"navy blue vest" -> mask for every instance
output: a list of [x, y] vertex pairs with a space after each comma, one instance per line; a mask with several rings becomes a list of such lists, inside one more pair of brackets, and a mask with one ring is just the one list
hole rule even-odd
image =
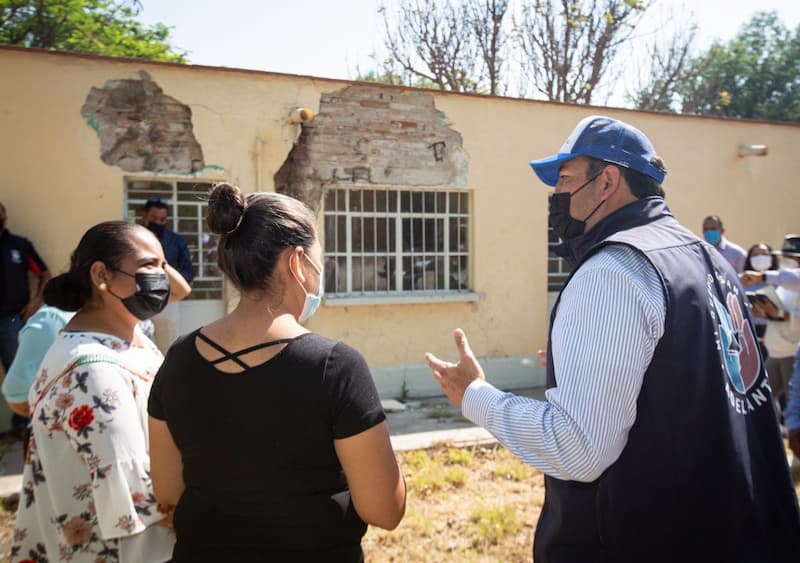
[[[621, 456], [594, 483], [583, 483], [546, 477], [546, 497], [535, 535], [534, 558], [538, 563], [643, 562], [728, 562], [740, 563], [800, 562], [800, 515], [760, 353], [739, 279], [723, 257], [677, 222], [660, 197], [641, 199], [612, 213], [584, 235], [566, 242], [560, 253], [575, 262], [574, 274], [585, 260], [609, 244], [624, 244], [643, 254], [660, 274], [666, 305], [665, 330], [647, 370], [637, 402], [637, 416]], [[557, 386], [557, 374], [553, 373], [552, 350], [548, 343], [547, 387]], [[550, 321], [557, 315], [558, 300]]]

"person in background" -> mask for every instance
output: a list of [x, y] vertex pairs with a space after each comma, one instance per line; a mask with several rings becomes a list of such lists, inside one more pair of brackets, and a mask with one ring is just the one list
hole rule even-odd
[[389, 530], [397, 526], [405, 511], [405, 485], [391, 446], [385, 416], [367, 364], [354, 348], [310, 332], [302, 326], [318, 308], [323, 292], [323, 259], [313, 213], [298, 200], [276, 193], [253, 193], [245, 197], [236, 186], [221, 182], [210, 193], [207, 222], [212, 232], [219, 234], [218, 265], [240, 293], [239, 304], [230, 314], [175, 341], [156, 376], [149, 402], [152, 474], [156, 497], [161, 504], [174, 506], [177, 540], [172, 562], [265, 561], [334, 561], [342, 563], [364, 561], [360, 542], [369, 523]]
[[[155, 234], [162, 246], [167, 262], [181, 274], [187, 284], [191, 285], [194, 276], [191, 256], [187, 243], [181, 235], [166, 227], [169, 215], [169, 205], [160, 198], [149, 198], [144, 205], [142, 213], [142, 224]], [[153, 318], [154, 330], [154, 340], [161, 351], [166, 351], [178, 335], [180, 320], [180, 306], [176, 303], [170, 303], [160, 314]]]
[[548, 341], [546, 401], [505, 393], [488, 383], [463, 331], [454, 331], [460, 361], [452, 364], [427, 353], [426, 359], [443, 391], [468, 419], [488, 429], [505, 447], [545, 474], [545, 500], [536, 528], [533, 560], [551, 563], [593, 561], [674, 561], [701, 563], [710, 561], [775, 563], [800, 560], [800, 511], [792, 483], [765, 372], [737, 273], [720, 254], [677, 222], [665, 204], [662, 183], [667, 173], [650, 140], [635, 127], [610, 117], [590, 115], [579, 123], [555, 155], [530, 163], [539, 179], [556, 189], [549, 201], [549, 224], [564, 242], [555, 251], [574, 266], [553, 308]]
[[[42, 305], [42, 293], [45, 283], [52, 277], [47, 267], [28, 239], [12, 234], [6, 227], [8, 216], [5, 206], [0, 202], [0, 357], [5, 373], [9, 371], [17, 350], [19, 332], [26, 321]], [[24, 432], [28, 425], [28, 419], [13, 412], [11, 420], [11, 429], [19, 433]], [[35, 293], [31, 298], [29, 274], [37, 278], [38, 282]]]
[[717, 249], [733, 267], [738, 274], [743, 272], [747, 254], [743, 248], [724, 237], [725, 230], [721, 218], [715, 215], [709, 215], [702, 222], [703, 236], [706, 241]]
[[[748, 250], [747, 256], [744, 267], [746, 271], [753, 271], [762, 272], [771, 269], [777, 268], [778, 261], [776, 256], [772, 253], [772, 249], [767, 243], [757, 243]], [[752, 307], [753, 317], [753, 322], [763, 357], [768, 359], [768, 350], [763, 342], [767, 327], [767, 323], [766, 312], [759, 307]], [[766, 286], [766, 284], [757, 284], [747, 288], [750, 292]]]
[[52, 279], [44, 289], [44, 302], [63, 311], [76, 311], [47, 352], [29, 394], [33, 434], [22, 477], [22, 490], [11, 553], [11, 562], [69, 560], [75, 563], [94, 563], [98, 560], [136, 563], [169, 561], [174, 542], [169, 513], [160, 509], [153, 494], [146, 422], [146, 404], [153, 378], [162, 360], [161, 352], [141, 332], [137, 324], [162, 310], [170, 297], [170, 283], [162, 248], [152, 233], [138, 225], [117, 220], [96, 225], [85, 232], [71, 258], [69, 271]]

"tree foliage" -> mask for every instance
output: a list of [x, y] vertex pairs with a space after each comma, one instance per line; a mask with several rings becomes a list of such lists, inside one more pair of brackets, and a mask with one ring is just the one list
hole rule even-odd
[[800, 26], [792, 32], [781, 21], [776, 12], [758, 12], [728, 43], [716, 42], [704, 53], [693, 59], [680, 89], [683, 112], [704, 115], [719, 115], [736, 117], [791, 121], [800, 121]]
[[[385, 28], [385, 44], [389, 57], [377, 75], [406, 76], [406, 84], [429, 83], [441, 89], [463, 92], [502, 93], [504, 85], [502, 76], [506, 38], [503, 22], [510, 0], [464, 0], [457, 2], [450, 0], [399, 0], [395, 11], [389, 11], [385, 6], [381, 7]], [[396, 65], [401, 71], [392, 70]]]
[[633, 31], [650, 4], [650, 0], [533, 0], [523, 5], [521, 18], [515, 23], [515, 31], [523, 57], [525, 76], [535, 90], [545, 96], [548, 100], [590, 104], [597, 86], [604, 77], [620, 48], [630, 40]]
[[118, 2], [108, 0], [0, 0], [0, 43], [67, 51], [140, 58], [159, 61], [186, 62], [186, 53], [175, 50], [169, 43], [169, 28], [161, 23], [149, 27], [136, 20], [142, 5], [137, 0]]

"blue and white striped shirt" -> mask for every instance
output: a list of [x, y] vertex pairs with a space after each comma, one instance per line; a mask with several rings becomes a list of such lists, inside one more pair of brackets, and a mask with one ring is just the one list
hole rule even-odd
[[637, 398], [656, 346], [664, 332], [666, 312], [663, 290], [656, 270], [646, 258], [629, 247], [614, 245], [597, 252], [580, 267], [563, 291], [552, 329], [552, 357], [557, 386], [546, 391], [546, 402], [503, 392], [483, 380], [472, 381], [464, 396], [462, 410], [465, 417], [488, 430], [498, 441], [526, 463], [557, 479], [590, 482], [596, 479], [619, 457], [627, 441], [628, 433], [636, 418]]

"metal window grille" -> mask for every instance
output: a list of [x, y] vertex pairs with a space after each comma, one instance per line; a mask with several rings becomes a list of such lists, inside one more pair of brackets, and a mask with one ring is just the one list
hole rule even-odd
[[208, 230], [205, 219], [208, 195], [213, 184], [181, 181], [129, 179], [125, 183], [125, 205], [127, 220], [136, 221], [140, 219], [144, 203], [150, 197], [159, 197], [170, 206], [170, 210], [167, 227], [181, 235], [187, 243], [192, 260], [194, 279], [192, 283], [192, 292], [187, 299], [206, 300], [222, 300], [223, 277], [217, 266], [217, 247], [218, 237]]
[[469, 244], [470, 194], [462, 191], [335, 188], [326, 191], [324, 201], [325, 257], [325, 293], [340, 296], [376, 296], [409, 292], [448, 293], [469, 291]]
[[548, 227], [548, 275], [547, 279], [549, 292], [559, 292], [563, 286], [571, 271], [570, 265], [563, 259], [558, 256], [553, 252], [553, 248], [561, 242], [560, 238], [556, 235], [550, 227]]

